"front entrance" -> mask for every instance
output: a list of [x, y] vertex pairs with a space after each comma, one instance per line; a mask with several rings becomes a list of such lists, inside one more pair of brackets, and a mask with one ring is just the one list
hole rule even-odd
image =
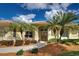
[[48, 39], [48, 32], [47, 28], [42, 28], [44, 27], [40, 28], [39, 29], [39, 41], [47, 41]]

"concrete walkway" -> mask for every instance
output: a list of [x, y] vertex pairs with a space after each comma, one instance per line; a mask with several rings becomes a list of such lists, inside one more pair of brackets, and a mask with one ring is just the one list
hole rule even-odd
[[34, 48], [41, 48], [45, 46], [46, 45], [48, 44], [45, 42], [39, 42], [37, 43], [32, 45], [20, 46], [14, 47], [10, 47], [0, 48], [0, 53], [4, 53], [11, 52], [16, 52], [20, 50], [21, 49], [26, 50], [30, 50]]

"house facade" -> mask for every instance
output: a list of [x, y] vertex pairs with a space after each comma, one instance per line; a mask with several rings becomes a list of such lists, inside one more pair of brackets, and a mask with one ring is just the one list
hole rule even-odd
[[[37, 41], [47, 41], [53, 38], [55, 38], [54, 34], [52, 29], [47, 28], [46, 25], [49, 23], [41, 21], [39, 22], [33, 22], [33, 24], [37, 24], [38, 26], [38, 27], [34, 32], [30, 31], [23, 32], [22, 36], [23, 36], [24, 39], [33, 40], [33, 39]], [[79, 26], [74, 25], [68, 25], [73, 27], [71, 28], [69, 28], [65, 30], [63, 34], [61, 39], [79, 39]], [[12, 40], [15, 38], [12, 38], [12, 33], [13, 32], [9, 31], [5, 33], [3, 37], [0, 37], [0, 40]], [[8, 27], [11, 23], [12, 22], [3, 21], [2, 23], [0, 20], [0, 28], [1, 30], [5, 28], [6, 27]], [[20, 32], [17, 32], [17, 39], [22, 39]], [[59, 38], [60, 37], [59, 32], [61, 31], [57, 31], [57, 38]], [[2, 24], [4, 25], [1, 25]]]

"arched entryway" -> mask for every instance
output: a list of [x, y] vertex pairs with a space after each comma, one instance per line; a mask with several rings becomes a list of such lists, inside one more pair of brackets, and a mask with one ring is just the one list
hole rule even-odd
[[48, 29], [44, 27], [39, 27], [39, 32], [38, 30], [39, 36], [39, 41], [47, 41], [48, 39]]

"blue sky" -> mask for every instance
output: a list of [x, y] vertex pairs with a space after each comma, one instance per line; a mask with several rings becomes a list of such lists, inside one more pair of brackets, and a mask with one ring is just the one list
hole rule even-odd
[[79, 4], [75, 3], [77, 4], [73, 3], [73, 4], [66, 3], [60, 4], [62, 3], [58, 4], [53, 3], [55, 4], [51, 3], [46, 4], [44, 3], [35, 3], [37, 4], [33, 3], [27, 3], [29, 4], [25, 3], [24, 4], [22, 3], [0, 3], [0, 17], [1, 19], [10, 20], [21, 20], [26, 21], [26, 19], [34, 21], [42, 21], [40, 20], [45, 21], [50, 17], [53, 17], [50, 15], [52, 15], [58, 10], [63, 10], [67, 12], [73, 12], [78, 15], [79, 13]]

